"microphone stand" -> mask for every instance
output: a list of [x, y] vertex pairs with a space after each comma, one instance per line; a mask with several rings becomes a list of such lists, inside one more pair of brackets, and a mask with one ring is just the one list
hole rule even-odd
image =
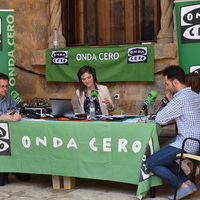
[[149, 120], [155, 120], [156, 114], [160, 111], [162, 107], [160, 107], [155, 113], [150, 115]]
[[145, 115], [146, 119], [145, 117], [145, 123], [147, 123], [148, 110], [148, 108], [146, 108], [145, 111]]

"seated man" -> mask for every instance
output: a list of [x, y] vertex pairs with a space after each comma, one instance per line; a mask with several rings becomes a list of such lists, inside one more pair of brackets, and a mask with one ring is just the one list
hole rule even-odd
[[[9, 81], [8, 76], [2, 73], [0, 73], [0, 121], [17, 121], [21, 120], [21, 115], [14, 113], [12, 115], [12, 111], [15, 109], [16, 103], [14, 99], [12, 97], [8, 92], [9, 85]], [[0, 186], [2, 186], [8, 183], [8, 173], [0, 173]], [[13, 174], [20, 180], [22, 181], [26, 181], [30, 180], [30, 175], [28, 174], [24, 174], [17, 173]]]
[[[160, 111], [158, 113], [155, 119], [156, 122], [160, 124], [166, 124], [172, 120], [176, 121], [178, 129], [178, 134], [173, 142], [166, 146], [160, 149], [160, 150], [149, 157], [146, 162], [147, 168], [155, 175], [161, 178], [176, 188], [177, 175], [179, 167], [178, 163], [174, 161], [178, 159], [176, 156], [177, 154], [181, 153], [182, 144], [185, 138], [190, 137], [200, 139], [200, 102], [199, 95], [193, 91], [185, 83], [185, 75], [184, 70], [177, 66], [171, 66], [166, 68], [162, 72], [164, 77], [166, 88], [166, 96], [169, 100], [169, 103]], [[181, 199], [191, 194], [198, 189], [196, 187], [182, 169], [180, 173], [180, 178], [178, 184], [179, 190], [178, 188], [176, 199]], [[186, 142], [185, 148], [185, 152], [193, 154], [199, 153], [199, 144], [193, 140]], [[173, 194], [169, 196], [168, 195], [168, 199], [174, 199], [174, 194]]]

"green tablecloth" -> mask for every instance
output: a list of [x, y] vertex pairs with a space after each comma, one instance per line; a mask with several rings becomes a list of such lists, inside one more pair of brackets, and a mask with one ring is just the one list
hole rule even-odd
[[[138, 184], [137, 194], [145, 193], [150, 187], [162, 184], [161, 180], [155, 176], [151, 176], [145, 166], [146, 157], [159, 149], [158, 135], [160, 132], [160, 126], [155, 123], [133, 123], [111, 122], [91, 122], [69, 121], [22, 121], [18, 122], [8, 122], [9, 138], [4, 137], [5, 134], [0, 134], [0, 157], [1, 161], [0, 172], [22, 172], [42, 174], [48, 174], [65, 176], [89, 178], [115, 181], [136, 184]], [[3, 155], [7, 151], [10, 150], [11, 155]], [[0, 123], [0, 127], [4, 127], [7, 123]], [[4, 151], [5, 144], [10, 147]]]

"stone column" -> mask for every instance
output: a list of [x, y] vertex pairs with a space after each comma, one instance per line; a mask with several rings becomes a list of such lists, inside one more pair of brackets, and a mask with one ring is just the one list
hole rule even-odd
[[63, 48], [66, 47], [66, 40], [62, 34], [62, 23], [61, 19], [62, 7], [61, 0], [49, 0], [50, 8], [50, 23], [48, 28], [49, 28], [48, 44], [48, 48], [53, 48], [53, 38], [54, 30], [56, 29], [58, 30], [58, 34], [59, 48]]
[[158, 34], [157, 38], [157, 42], [160, 43], [169, 43], [173, 42], [173, 1], [171, 0], [160, 0], [161, 6], [161, 29]]

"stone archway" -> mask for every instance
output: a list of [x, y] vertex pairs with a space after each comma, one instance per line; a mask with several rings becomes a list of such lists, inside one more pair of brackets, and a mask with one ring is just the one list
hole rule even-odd
[[173, 8], [173, 3], [175, 3], [171, 0], [160, 0], [161, 6], [161, 29], [158, 34], [157, 38], [157, 42], [160, 43], [172, 43], [173, 41]]

